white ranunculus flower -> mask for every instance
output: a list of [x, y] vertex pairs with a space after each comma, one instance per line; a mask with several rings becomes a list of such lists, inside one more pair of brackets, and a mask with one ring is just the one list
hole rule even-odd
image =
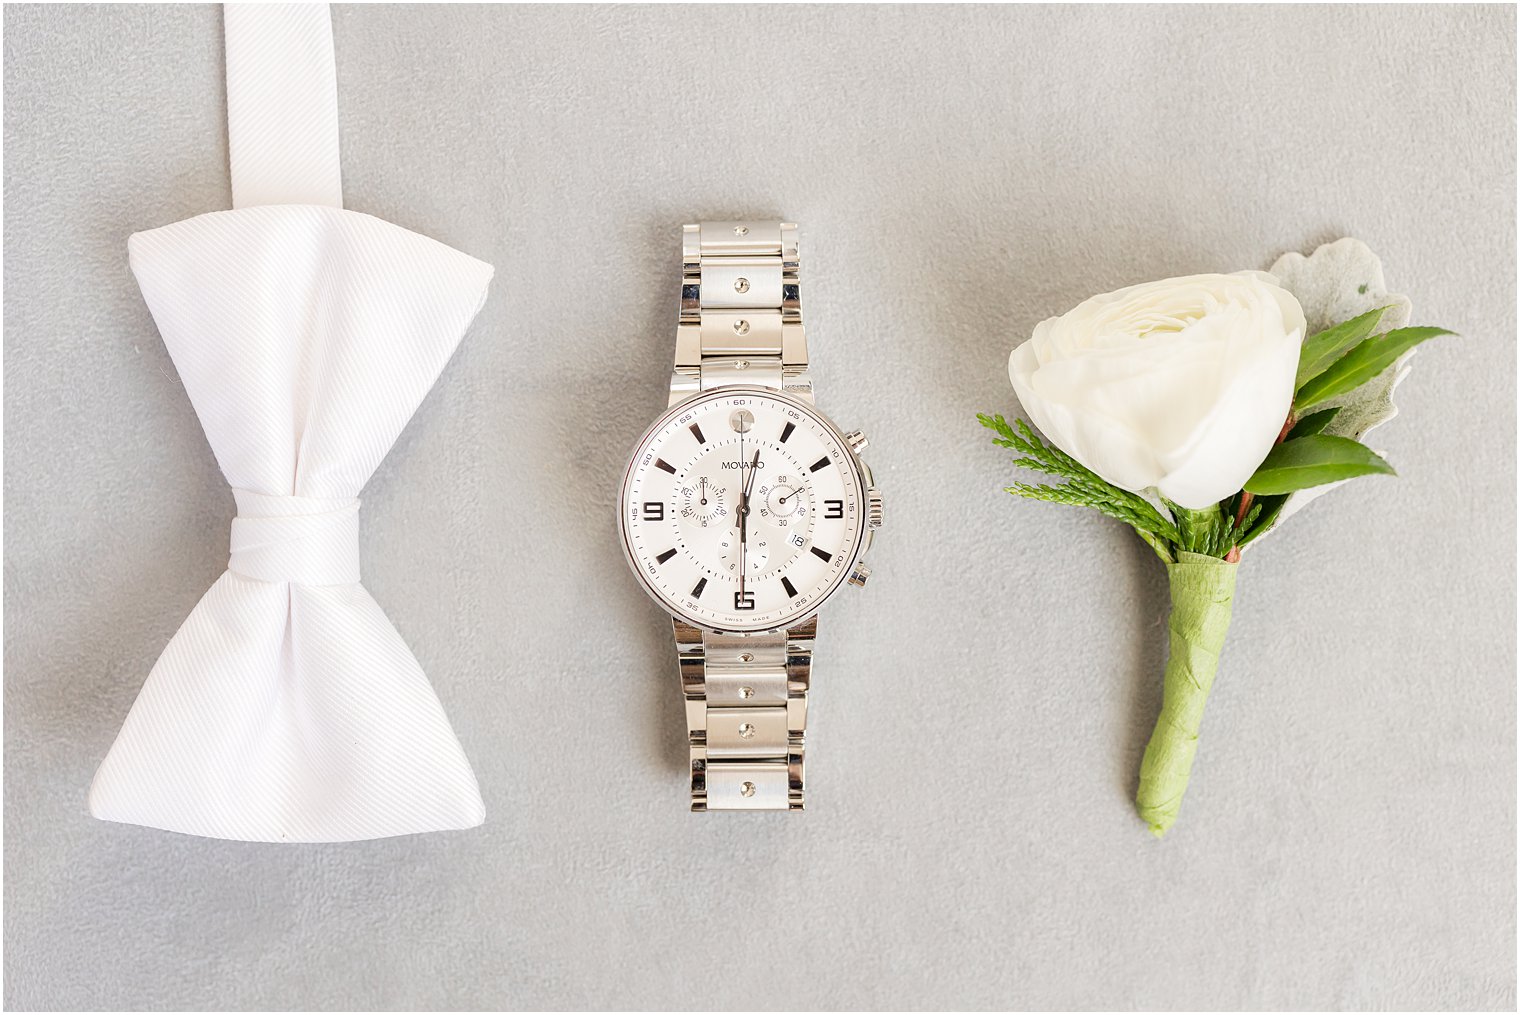
[[1203, 274], [1145, 283], [1088, 299], [1064, 315], [1043, 321], [1010, 356], [1010, 378], [1025, 411], [1047, 438], [1110, 483], [1135, 492], [1151, 489], [1181, 506], [1199, 510], [1238, 492], [1273, 446], [1291, 408], [1305, 320], [1300, 304], [1269, 273], [1249, 271], [1232, 274]]

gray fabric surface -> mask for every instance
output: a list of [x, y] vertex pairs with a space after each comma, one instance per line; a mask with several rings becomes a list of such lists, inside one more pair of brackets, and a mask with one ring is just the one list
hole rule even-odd
[[[363, 498], [364, 580], [428, 671], [477, 770], [490, 817], [478, 831], [307, 848], [225, 843], [91, 820], [84, 792], [156, 656], [225, 563], [233, 502], [126, 265], [128, 234], [228, 206], [219, 12], [215, 7], [6, 8], [4, 23], [5, 1003], [32, 1007], [1511, 1007], [1515, 1006], [1515, 23], [1511, 8], [338, 8], [335, 17], [347, 204], [433, 236], [497, 266], [487, 307]], [[1131, 808], [1139, 756], [1159, 704], [1167, 582], [1148, 550], [1115, 523], [1001, 494], [1012, 473], [973, 420], [977, 410], [1016, 411], [1004, 359], [1036, 322], [1094, 292], [1166, 274], [1255, 267], [1348, 233], [1369, 242], [1421, 321], [1462, 332], [1423, 351], [1399, 396], [1404, 413], [1377, 436], [1402, 476], [1362, 480], [1315, 503], [1248, 561], [1190, 795], [1172, 836], [1154, 842]], [[667, 623], [625, 570], [611, 508], [625, 454], [663, 403], [672, 345], [681, 222], [781, 215], [803, 224], [809, 318], [822, 407], [866, 432], [889, 512], [869, 589], [844, 591], [825, 615], [815, 676], [809, 812], [795, 816], [695, 816], [685, 812], [684, 734]]]

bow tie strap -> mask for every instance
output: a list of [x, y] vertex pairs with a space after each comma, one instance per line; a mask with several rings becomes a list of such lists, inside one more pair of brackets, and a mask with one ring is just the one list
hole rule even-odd
[[316, 586], [353, 584], [360, 581], [358, 542], [358, 500], [265, 495], [234, 488], [239, 513], [231, 525], [231, 548], [228, 570], [242, 576], [268, 582], [283, 582]]
[[276, 4], [228, 3], [223, 9], [230, 174], [234, 208], [292, 203], [343, 207], [339, 148], [339, 132], [335, 61], [330, 12], [325, 4]]

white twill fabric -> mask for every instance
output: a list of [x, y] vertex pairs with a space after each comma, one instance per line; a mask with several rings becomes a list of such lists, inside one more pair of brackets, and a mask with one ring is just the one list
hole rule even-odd
[[[130, 264], [237, 503], [228, 568], [183, 623], [150, 674], [90, 789], [89, 808], [96, 817], [207, 836], [254, 841], [341, 841], [476, 826], [485, 814], [470, 766], [420, 665], [359, 580], [357, 496], [435, 381], [484, 299], [492, 268], [449, 247], [376, 218], [320, 204], [273, 204], [215, 212], [131, 236]], [[228, 8], [229, 73], [235, 34], [265, 17], [289, 25], [288, 9]], [[263, 70], [288, 66], [274, 46], [261, 57]]]
[[224, 23], [229, 151], [234, 208], [271, 204], [317, 204], [342, 207], [335, 63], [330, 13], [327, 4], [228, 4], [224, 6]]

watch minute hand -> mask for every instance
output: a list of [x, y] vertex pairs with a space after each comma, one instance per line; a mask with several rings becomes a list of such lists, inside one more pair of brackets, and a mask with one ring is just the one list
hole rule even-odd
[[755, 473], [757, 470], [760, 453], [757, 449], [751, 465], [750, 476], [742, 482], [741, 500], [738, 507], [739, 513], [741, 553], [740, 582], [741, 595], [744, 591], [747, 568], [747, 517], [749, 513], [749, 495]]
[[750, 474], [744, 480], [742, 496], [746, 510], [750, 494], [758, 467], [758, 463], [761, 452], [757, 450], [752, 461]]

